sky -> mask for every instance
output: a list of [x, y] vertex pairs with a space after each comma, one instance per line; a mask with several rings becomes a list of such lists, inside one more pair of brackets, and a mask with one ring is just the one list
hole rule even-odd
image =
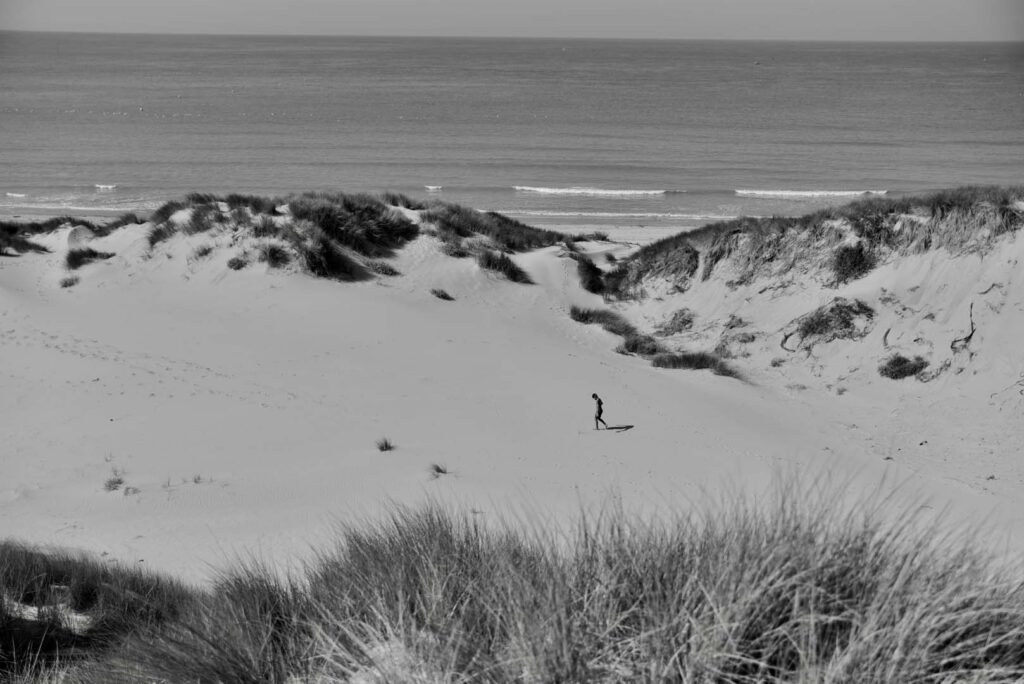
[[88, 0], [0, 0], [0, 30], [164, 33], [432, 36], [582, 37], [597, 38], [861, 40], [1024, 41], [1024, 0], [357, 0]]

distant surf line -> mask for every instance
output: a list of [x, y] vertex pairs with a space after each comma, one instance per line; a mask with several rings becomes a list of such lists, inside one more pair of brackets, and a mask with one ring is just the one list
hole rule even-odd
[[560, 187], [519, 186], [512, 186], [516, 192], [547, 195], [582, 196], [609, 197], [628, 197], [661, 196], [683, 192], [660, 189], [656, 190], [644, 189], [608, 189], [582, 186]]
[[737, 196], [749, 197], [791, 199], [833, 197], [883, 196], [887, 194], [889, 190], [800, 190], [750, 189], [738, 189], [734, 191]]
[[737, 218], [737, 215], [642, 212], [595, 212], [577, 211], [498, 209], [497, 213], [513, 215], [536, 217], [569, 218], [587, 218], [610, 219], [622, 218], [637, 219], [662, 219], [699, 221], [710, 220], [731, 220]]

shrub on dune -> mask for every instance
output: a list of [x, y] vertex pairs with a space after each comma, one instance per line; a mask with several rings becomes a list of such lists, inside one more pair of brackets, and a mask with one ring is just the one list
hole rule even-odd
[[486, 250], [478, 256], [478, 263], [482, 268], [495, 271], [502, 274], [510, 281], [523, 284], [531, 284], [533, 283], [528, 274], [506, 255]]
[[279, 244], [273, 243], [261, 244], [258, 250], [258, 261], [267, 263], [272, 268], [277, 268], [285, 266], [291, 261], [291, 255], [285, 247]]
[[313, 233], [305, 240], [298, 244], [298, 250], [307, 269], [316, 276], [335, 279], [342, 281], [354, 281], [363, 280], [369, 277], [366, 269], [334, 242], [319, 228], [315, 228]]
[[155, 225], [162, 224], [170, 220], [171, 216], [179, 211], [188, 207], [186, 203], [179, 201], [169, 201], [150, 214], [148, 221]]
[[421, 214], [424, 221], [435, 223], [442, 234], [447, 233], [464, 238], [477, 234], [486, 236], [502, 249], [520, 252], [555, 245], [566, 240], [567, 236], [558, 232], [534, 228], [497, 212], [481, 212], [455, 204], [440, 204], [427, 210]]
[[620, 353], [624, 353], [637, 354], [643, 356], [652, 356], [664, 352], [664, 350], [658, 342], [652, 337], [648, 335], [633, 334], [626, 337], [623, 342], [616, 350]]
[[577, 270], [581, 285], [586, 290], [592, 293], [599, 294], [604, 291], [603, 272], [589, 257], [581, 254], [576, 254], [572, 257], [577, 263]]
[[833, 258], [832, 267], [837, 283], [842, 284], [862, 277], [871, 271], [875, 265], [875, 260], [869, 249], [868, 250], [862, 242], [855, 245], [844, 245], [837, 249]]
[[313, 194], [307, 194], [291, 201], [289, 205], [292, 216], [297, 220], [309, 221], [320, 228], [331, 240], [364, 256], [375, 258], [392, 256], [395, 250], [418, 235], [418, 227], [399, 213], [390, 209], [379, 200], [369, 195], [343, 195], [336, 197]]

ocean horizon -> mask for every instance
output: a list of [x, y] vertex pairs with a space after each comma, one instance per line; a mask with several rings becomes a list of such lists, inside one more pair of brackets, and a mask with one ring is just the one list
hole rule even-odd
[[1024, 45], [1016, 43], [859, 43], [469, 38], [405, 38], [17, 33], [1, 32], [0, 123], [5, 163], [0, 168], [0, 212], [9, 215], [144, 212], [191, 191], [277, 195], [314, 190], [361, 192], [394, 191], [499, 211], [541, 226], [686, 228], [739, 215], [792, 215], [866, 196], [918, 193], [971, 184], [1018, 184], [1024, 176]]

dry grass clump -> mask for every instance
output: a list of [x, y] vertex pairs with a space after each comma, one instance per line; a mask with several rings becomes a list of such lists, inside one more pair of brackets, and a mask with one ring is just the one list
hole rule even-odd
[[67, 276], [69, 277], [62, 278], [60, 282], [60, 288], [68, 288], [72, 287], [80, 282], [79, 276]]
[[309, 271], [316, 276], [349, 282], [368, 279], [369, 274], [366, 268], [352, 257], [335, 241], [330, 238], [323, 230], [316, 226], [311, 226], [301, 242], [296, 243], [296, 248], [304, 264]]
[[369, 261], [366, 265], [369, 271], [379, 275], [391, 277], [400, 276], [401, 272], [385, 261]]
[[892, 379], [901, 379], [917, 375], [926, 369], [930, 363], [921, 356], [915, 356], [913, 360], [896, 353], [890, 357], [880, 365], [878, 370], [880, 375]]
[[[950, 537], [915, 504], [899, 510], [881, 495], [854, 501], [841, 489], [790, 484], [754, 501], [737, 495], [663, 520], [640, 520], [615, 507], [582, 517], [569, 529], [511, 527], [433, 506], [397, 510], [378, 523], [346, 528], [339, 545], [315, 558], [300, 577], [285, 578], [254, 564], [227, 572], [210, 591], [185, 593], [142, 576], [118, 575], [98, 563], [68, 562], [61, 582], [94, 590], [98, 615], [117, 617], [89, 670], [94, 683], [115, 672], [130, 673], [138, 681], [211, 682], [302, 681], [591, 682], [656, 681], [787, 684], [802, 681], [885, 682], [1021, 681], [1024, 676], [1024, 593], [1017, 568], [1000, 567], [970, 536]], [[14, 574], [41, 594], [58, 574], [24, 566]], [[430, 472], [442, 475], [448, 469], [435, 463]], [[23, 663], [33, 648], [21, 648]]]
[[177, 231], [177, 227], [169, 222], [163, 222], [152, 227], [147, 236], [147, 241], [151, 250], [158, 244], [172, 237]]
[[214, 248], [213, 244], [204, 244], [196, 247], [191, 253], [190, 258], [194, 260], [200, 260], [206, 258], [213, 252]]
[[842, 284], [862, 277], [868, 273], [875, 267], [876, 259], [869, 249], [868, 250], [862, 242], [855, 245], [843, 245], [836, 250], [832, 263], [832, 269], [837, 283]]
[[390, 451], [395, 449], [394, 443], [390, 441], [386, 436], [382, 438], [377, 440], [376, 445], [378, 450], [382, 452]]
[[267, 242], [260, 245], [257, 249], [257, 258], [259, 262], [265, 263], [272, 268], [279, 268], [288, 265], [291, 260], [291, 255], [284, 245], [273, 242]]
[[308, 221], [319, 227], [326, 238], [361, 255], [372, 258], [391, 257], [394, 251], [418, 235], [418, 227], [398, 212], [389, 208], [380, 200], [370, 195], [358, 194], [354, 195], [317, 193], [307, 193], [289, 202], [290, 212], [295, 219]]
[[383, 202], [392, 206], [396, 206], [418, 211], [422, 210], [427, 208], [427, 204], [419, 200], [413, 200], [405, 194], [389, 191], [382, 194], [381, 198]]
[[858, 336], [857, 319], [862, 318], [870, 321], [874, 316], [874, 310], [866, 303], [858, 299], [851, 301], [841, 298], [836, 298], [829, 304], [813, 311], [800, 319], [796, 331], [801, 338], [805, 339], [813, 337], [826, 338], [821, 340], [826, 342], [836, 339], [846, 339]]
[[226, 264], [229, 269], [237, 271], [246, 268], [249, 264], [249, 260], [245, 254], [238, 254], [238, 255], [231, 257]]
[[484, 250], [478, 257], [478, 263], [482, 268], [495, 271], [502, 274], [510, 281], [523, 284], [532, 284], [533, 282], [529, 275], [505, 254], [488, 250]]
[[99, 251], [89, 247], [68, 250], [65, 260], [65, 265], [68, 270], [74, 270], [92, 261], [108, 259], [116, 255], [114, 253]]
[[694, 369], [698, 370], [705, 369], [711, 370], [714, 374], [738, 379], [742, 379], [742, 375], [718, 355], [706, 352], [675, 352], [657, 354], [652, 360], [652, 365], [659, 368], [680, 369]]
[[695, 314], [692, 310], [685, 308], [681, 308], [673, 313], [669, 319], [658, 326], [655, 332], [659, 335], [665, 336], [669, 336], [681, 333], [691, 329], [695, 320]]
[[620, 346], [616, 348], [617, 352], [622, 353], [637, 354], [643, 356], [652, 356], [661, 353], [665, 351], [657, 340], [648, 335], [635, 334], [626, 337]]

